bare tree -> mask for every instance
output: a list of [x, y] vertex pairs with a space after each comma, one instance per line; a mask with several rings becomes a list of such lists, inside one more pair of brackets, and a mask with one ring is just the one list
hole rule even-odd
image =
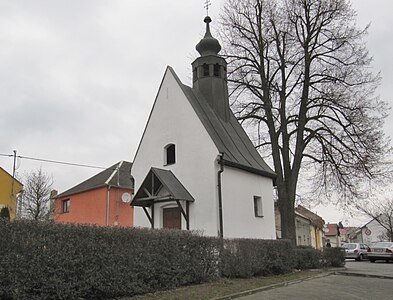
[[50, 199], [52, 188], [53, 181], [51, 177], [42, 171], [41, 168], [36, 171], [33, 171], [25, 175], [23, 193], [21, 198], [22, 216], [23, 217], [34, 220], [48, 220], [50, 216]]
[[368, 203], [364, 205], [357, 205], [357, 208], [363, 213], [370, 217], [383, 227], [386, 231], [379, 237], [382, 240], [388, 240], [393, 242], [393, 198], [386, 198], [382, 201], [373, 201]]
[[382, 131], [382, 125], [388, 109], [386, 103], [373, 96], [381, 78], [370, 71], [370, 58], [364, 42], [367, 28], [361, 30], [356, 27], [355, 14], [347, 0], [227, 0], [221, 17], [222, 41], [227, 44], [224, 48], [229, 67], [228, 74], [234, 108], [243, 125], [253, 129], [255, 145], [261, 153], [269, 155], [277, 176], [276, 182], [283, 237], [295, 241], [294, 206], [300, 171], [306, 169], [313, 184], [313, 194], [319, 196], [335, 194], [358, 197], [360, 185], [365, 178], [370, 179], [381, 174], [380, 163], [388, 149], [388, 143]]

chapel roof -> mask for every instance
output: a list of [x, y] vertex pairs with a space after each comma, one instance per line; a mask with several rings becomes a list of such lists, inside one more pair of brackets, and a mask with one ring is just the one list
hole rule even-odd
[[222, 120], [208, 104], [204, 97], [197, 89], [193, 89], [186, 85], [182, 84], [180, 80], [172, 68], [168, 67], [171, 72], [186, 96], [203, 125], [216, 146], [219, 152], [224, 154], [223, 159], [223, 164], [233, 167], [245, 170], [254, 173], [272, 178], [276, 177], [275, 173], [266, 163], [255, 148], [248, 136], [232, 112], [230, 111], [230, 116], [228, 121]]

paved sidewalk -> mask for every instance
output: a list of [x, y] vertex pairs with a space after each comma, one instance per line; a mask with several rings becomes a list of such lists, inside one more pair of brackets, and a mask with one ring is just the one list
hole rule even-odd
[[222, 297], [214, 300], [240, 299], [245, 300], [270, 299], [300, 299], [308, 300], [321, 298], [334, 300], [341, 299], [345, 300], [360, 299], [392, 299], [393, 273], [393, 264], [387, 264], [381, 265], [366, 263], [346, 263], [347, 268], [330, 269], [330, 270], [312, 277], [301, 280], [277, 284]]
[[337, 271], [344, 271], [347, 269], [345, 268], [336, 268], [338, 269], [334, 269], [327, 271], [323, 273], [319, 273], [319, 269], [315, 276], [314, 276], [298, 280], [297, 280], [275, 284], [258, 288], [252, 290], [244, 291], [234, 294], [229, 295], [222, 297], [216, 298], [213, 300], [218, 300], [241, 299], [249, 295], [252, 295], [267, 291], [274, 289], [282, 288], [283, 287], [301, 283], [301, 282], [306, 281], [307, 281], [318, 278], [322, 278], [330, 275]]
[[310, 279], [296, 284], [291, 284], [284, 287], [276, 288], [251, 295], [237, 298], [243, 300], [276, 299], [292, 299], [313, 300], [317, 299], [332, 300], [342, 299], [342, 300], [365, 299], [392, 299], [392, 287], [393, 283], [391, 279], [369, 278], [365, 277], [335, 275], [333, 274], [328, 276]]

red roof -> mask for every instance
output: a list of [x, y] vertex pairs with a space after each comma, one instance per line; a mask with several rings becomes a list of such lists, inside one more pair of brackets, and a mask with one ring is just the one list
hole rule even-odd
[[[333, 224], [327, 224], [327, 228], [328, 230], [325, 234], [325, 236], [336, 236], [337, 232], [337, 224], [335, 223], [331, 223]], [[340, 228], [339, 231], [341, 236], [345, 236], [347, 234], [348, 230], [345, 228]]]

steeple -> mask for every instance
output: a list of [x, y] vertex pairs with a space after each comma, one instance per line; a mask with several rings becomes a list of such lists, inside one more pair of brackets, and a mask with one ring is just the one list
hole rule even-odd
[[222, 57], [218, 55], [221, 49], [220, 42], [211, 35], [210, 28], [211, 18], [207, 15], [204, 20], [206, 24], [206, 31], [204, 36], [196, 46], [196, 49], [200, 55], [192, 64], [193, 74], [193, 89], [198, 90], [204, 97], [210, 106], [221, 119], [228, 122], [229, 116], [229, 106], [227, 80], [227, 63]]
[[210, 28], [209, 24], [210, 24], [212, 20], [209, 16], [206, 16], [204, 20], [206, 24], [206, 32], [204, 38], [196, 45], [196, 49], [200, 54], [201, 56], [214, 55], [218, 55], [218, 54], [221, 49], [221, 47], [217, 39], [213, 38], [210, 32]]

